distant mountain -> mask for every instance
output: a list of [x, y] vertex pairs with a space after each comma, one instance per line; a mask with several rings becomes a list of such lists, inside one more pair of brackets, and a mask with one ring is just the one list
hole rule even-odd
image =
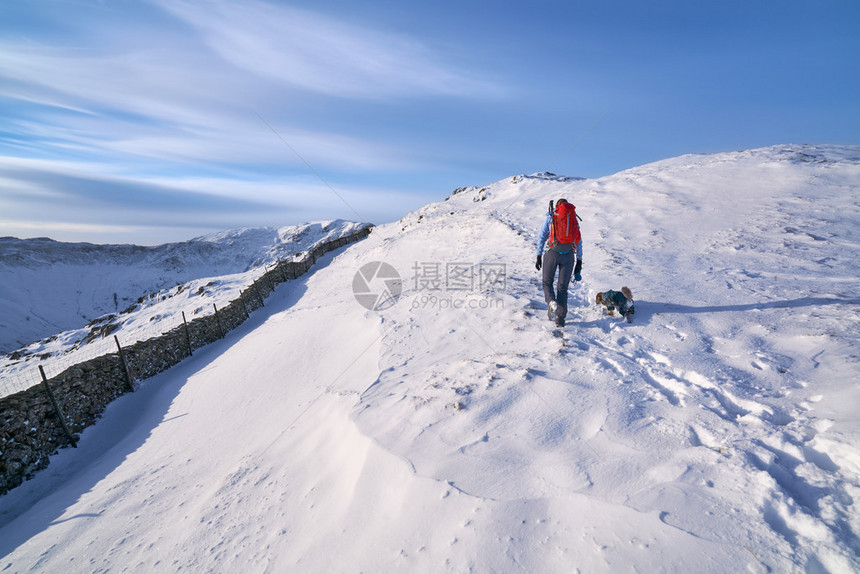
[[309, 249], [319, 242], [348, 234], [360, 225], [355, 223], [338, 220], [283, 227], [244, 228], [205, 235], [188, 241], [149, 247], [130, 245], [99, 245], [87, 243], [63, 243], [46, 238], [20, 239], [9, 237], [0, 237], [0, 352], [9, 352], [37, 340], [71, 329], [80, 328], [96, 317], [123, 310], [142, 296], [197, 279], [243, 273]]

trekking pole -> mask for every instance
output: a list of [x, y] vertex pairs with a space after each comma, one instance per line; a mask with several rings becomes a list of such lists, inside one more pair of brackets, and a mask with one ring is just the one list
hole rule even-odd
[[549, 200], [549, 208], [548, 215], [552, 218], [550, 221], [550, 227], [551, 233], [550, 237], [552, 241], [553, 240], [555, 236], [554, 228], [554, 224], [553, 209], [554, 211], [553, 204], [553, 200]]

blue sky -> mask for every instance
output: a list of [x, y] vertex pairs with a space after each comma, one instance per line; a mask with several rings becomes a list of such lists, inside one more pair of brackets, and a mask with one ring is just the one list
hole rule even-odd
[[596, 177], [676, 155], [745, 149], [784, 143], [860, 144], [860, 3], [855, 0], [807, 2], [554, 1], [500, 2], [460, 0], [411, 3], [389, 0], [344, 1], [2, 0], [0, 20], [0, 234], [77, 241], [158, 244], [234, 227], [292, 224], [312, 220], [343, 218], [384, 223], [462, 186], [486, 184], [515, 174], [549, 170], [564, 175]]

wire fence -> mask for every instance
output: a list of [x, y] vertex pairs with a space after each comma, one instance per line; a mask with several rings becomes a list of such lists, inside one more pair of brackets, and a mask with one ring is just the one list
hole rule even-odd
[[[43, 352], [13, 354], [0, 361], [0, 398], [25, 390], [42, 382], [39, 366], [43, 369], [49, 378], [77, 365], [99, 357], [118, 352], [115, 336], [125, 346], [157, 338], [184, 324], [183, 315], [186, 311], [158, 313], [157, 305], [152, 305], [151, 320], [141, 320], [140, 316], [135, 314], [119, 315], [112, 320], [90, 328], [74, 331], [75, 336], [85, 335], [77, 341], [66, 343], [48, 340], [44, 345], [47, 349]], [[194, 301], [195, 307], [186, 309], [193, 319], [214, 315], [213, 302], [200, 308], [199, 301]], [[236, 299], [224, 302], [225, 307]]]
[[[148, 321], [142, 324], [137, 324], [139, 318], [134, 316], [119, 317], [116, 323], [110, 323], [111, 328], [91, 331], [84, 339], [52, 351], [26, 355], [14, 361], [3, 361], [7, 364], [0, 364], [0, 398], [25, 390], [42, 382], [39, 366], [43, 369], [49, 378], [57, 375], [75, 366], [97, 358], [118, 352], [117, 340], [124, 348], [139, 342], [157, 339], [191, 321], [215, 316], [219, 303], [210, 300], [205, 306], [196, 305], [192, 308], [160, 315], [157, 321]], [[258, 298], [254, 292], [238, 292], [236, 298], [231, 300], [222, 300], [221, 307], [226, 308], [235, 303], [242, 303], [245, 309], [252, 305], [254, 309], [262, 306], [262, 299], [257, 305]]]
[[[244, 274], [244, 282], [238, 281], [213, 293], [201, 286], [199, 290], [186, 290], [185, 294], [190, 295], [187, 306], [183, 308], [167, 299], [184, 292], [181, 285], [141, 298], [135, 313], [129, 312], [94, 320], [85, 328], [66, 332], [36, 344], [34, 349], [26, 348], [0, 358], [0, 398], [26, 390], [42, 382], [39, 366], [51, 378], [77, 365], [118, 351], [116, 338], [123, 347], [160, 337], [176, 328], [187, 327], [188, 322], [217, 315], [218, 306], [225, 308], [235, 303], [240, 303], [246, 314], [251, 307], [255, 309], [263, 306], [263, 298], [279, 283], [298, 276], [305, 272], [321, 254], [336, 247], [366, 236], [370, 232], [368, 227], [355, 233], [319, 245], [299, 259], [293, 256]], [[221, 324], [220, 331], [230, 330]]]
[[49, 378], [73, 366], [116, 351], [113, 340], [105, 338], [99, 338], [79, 347], [55, 354], [51, 353], [33, 357], [28, 357], [20, 362], [9, 365], [0, 372], [0, 397], [20, 392], [40, 383], [42, 379], [37, 367], [42, 366]]

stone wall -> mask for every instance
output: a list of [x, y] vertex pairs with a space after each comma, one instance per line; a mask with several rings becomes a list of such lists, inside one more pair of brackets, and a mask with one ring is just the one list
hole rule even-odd
[[[348, 236], [320, 244], [299, 261], [281, 261], [252, 284], [235, 300], [213, 314], [193, 320], [157, 337], [141, 341], [122, 350], [132, 381], [138, 381], [151, 377], [172, 367], [198, 349], [220, 338], [243, 323], [251, 312], [261, 307], [278, 284], [299, 277], [309, 271], [318, 258], [328, 252], [367, 237], [372, 229], [369, 225]], [[48, 465], [50, 455], [71, 443], [50, 401], [44, 385], [39, 385], [0, 399], [0, 496]], [[127, 374], [119, 353], [111, 353], [73, 366], [47, 381], [71, 433], [75, 436], [97, 421], [108, 404], [121, 395], [132, 390]]]

